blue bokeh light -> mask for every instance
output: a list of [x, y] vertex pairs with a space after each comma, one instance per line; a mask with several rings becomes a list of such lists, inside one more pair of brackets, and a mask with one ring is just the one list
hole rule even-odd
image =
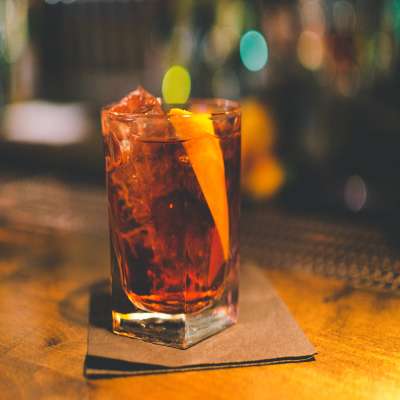
[[258, 71], [262, 69], [266, 64], [268, 60], [268, 48], [267, 43], [263, 35], [259, 32], [254, 30], [250, 30], [243, 35], [240, 41], [240, 56], [243, 63], [246, 68], [251, 71]]

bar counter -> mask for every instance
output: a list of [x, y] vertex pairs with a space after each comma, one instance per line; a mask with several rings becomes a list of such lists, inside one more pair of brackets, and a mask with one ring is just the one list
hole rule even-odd
[[[33, 211], [34, 204], [27, 208], [19, 204], [19, 214], [8, 216], [3, 212], [0, 219], [0, 351], [0, 391], [2, 399], [62, 398], [77, 399], [131, 398], [133, 394], [135, 398], [214, 399], [251, 399], [260, 398], [283, 399], [400, 399], [400, 299], [398, 290], [386, 290], [355, 288], [348, 281], [318, 274], [310, 268], [292, 268], [263, 265], [266, 274], [307, 336], [317, 349], [318, 353], [314, 361], [302, 363], [225, 369], [199, 372], [172, 373], [159, 375], [90, 380], [84, 379], [83, 370], [86, 351], [89, 289], [92, 283], [108, 274], [109, 260], [107, 231], [101, 206], [91, 208], [77, 216], [72, 206], [73, 201], [66, 194], [55, 214], [59, 217], [37, 225]], [[102, 204], [102, 191], [86, 196], [81, 191], [78, 209], [89, 205], [95, 197]], [[52, 209], [47, 203], [58, 202], [56, 195], [48, 197], [37, 212], [49, 215]], [[252, 258], [253, 248], [245, 243], [242, 256]], [[3, 191], [0, 195], [0, 204], [9, 208]], [[243, 235], [246, 236], [246, 215]], [[59, 193], [64, 193], [65, 188], [61, 186]]]

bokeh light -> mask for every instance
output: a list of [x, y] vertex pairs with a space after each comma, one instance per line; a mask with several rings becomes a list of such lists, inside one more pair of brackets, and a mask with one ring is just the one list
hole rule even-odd
[[181, 64], [186, 64], [190, 62], [195, 42], [195, 39], [192, 30], [188, 24], [183, 23], [174, 27], [168, 46], [166, 54], [168, 63], [174, 63], [178, 61]]
[[390, 14], [392, 15], [393, 25], [395, 35], [397, 42], [400, 38], [400, 0], [393, 0]]
[[378, 66], [384, 71], [390, 69], [393, 60], [394, 50], [391, 36], [387, 33], [383, 31], [379, 33], [378, 40], [379, 45]]
[[190, 75], [186, 68], [182, 66], [178, 65], [174, 65], [168, 69], [163, 78], [162, 85], [162, 94], [164, 101], [169, 104], [181, 104], [186, 103], [190, 95], [191, 89], [191, 80]]
[[213, 26], [205, 37], [202, 44], [202, 50], [204, 54], [204, 58], [207, 63], [214, 66], [222, 66], [226, 60], [237, 47], [243, 27], [243, 15], [245, 11], [245, 6], [243, 1], [239, 0], [231, 1], [220, 1], [216, 2], [216, 9], [215, 22]]
[[27, 46], [28, 38], [28, 9], [29, 5], [28, 0], [22, 0], [18, 2], [7, 0], [0, 0], [4, 2], [0, 8], [0, 55], [4, 58], [7, 63], [15, 63], [20, 58]]
[[266, 64], [268, 60], [268, 49], [266, 41], [264, 37], [259, 31], [252, 30], [245, 33], [242, 37], [240, 41], [240, 56], [243, 63], [246, 68], [251, 71], [258, 71], [262, 69]]
[[357, 212], [361, 210], [365, 206], [367, 199], [367, 187], [364, 181], [361, 177], [357, 175], [353, 175], [348, 178], [345, 185], [344, 192], [344, 198], [346, 206], [352, 211]]
[[266, 105], [255, 99], [249, 99], [242, 100], [242, 139], [241, 143], [242, 155], [242, 185], [245, 192], [253, 198], [261, 200], [269, 198], [276, 194], [285, 182], [285, 171], [275, 153], [275, 143], [277, 135], [277, 128], [275, 120], [272, 114]]
[[339, 0], [334, 3], [333, 8], [333, 25], [338, 32], [342, 33], [346, 32], [350, 32], [354, 30], [356, 25], [356, 13], [353, 4], [346, 0]]
[[325, 30], [325, 25], [326, 23], [325, 18], [324, 11], [322, 7], [321, 0], [300, 0], [299, 5], [300, 16], [302, 21], [303, 26], [307, 29], [322, 34]]
[[236, 38], [235, 31], [229, 27], [223, 27], [215, 26], [210, 32], [207, 36], [207, 40], [204, 41], [203, 46], [203, 50], [205, 61], [210, 64], [213, 65], [223, 64], [229, 55], [233, 50], [237, 44], [238, 38]]
[[310, 31], [303, 31], [300, 36], [298, 41], [297, 48], [297, 52], [300, 63], [306, 68], [312, 70], [317, 70], [322, 66], [324, 54], [324, 45], [322, 37], [318, 34], [314, 32]]
[[25, 143], [41, 144], [57, 146], [68, 145], [82, 142], [89, 136], [92, 128], [91, 120], [85, 109], [78, 103], [55, 103], [38, 100], [14, 103], [4, 108], [3, 115], [3, 125], [5, 136], [9, 141]]

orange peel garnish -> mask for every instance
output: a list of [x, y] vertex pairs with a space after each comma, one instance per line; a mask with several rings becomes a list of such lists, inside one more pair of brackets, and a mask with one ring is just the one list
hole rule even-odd
[[211, 115], [207, 113], [192, 113], [188, 111], [176, 108], [169, 110], [169, 118], [179, 138], [184, 140], [182, 143], [187, 154], [214, 221], [217, 230], [219, 235], [225, 261], [229, 258], [229, 222], [228, 205], [226, 189], [224, 160], [219, 140], [215, 134]]

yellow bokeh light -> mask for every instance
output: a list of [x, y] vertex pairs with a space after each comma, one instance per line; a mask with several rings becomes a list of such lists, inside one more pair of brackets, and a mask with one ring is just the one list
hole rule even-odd
[[186, 68], [182, 66], [178, 65], [174, 65], [168, 69], [164, 76], [162, 83], [162, 92], [163, 98], [165, 103], [172, 104], [182, 104], [186, 103], [190, 95], [191, 87], [191, 80], [190, 75]]
[[276, 194], [283, 184], [285, 180], [285, 174], [282, 166], [276, 157], [266, 155], [257, 159], [256, 159], [252, 168], [248, 173], [243, 182], [244, 189], [255, 199], [269, 198]]
[[255, 155], [263, 154], [267, 151], [270, 151], [274, 144], [276, 131], [274, 122], [272, 117], [268, 112], [264, 105], [259, 102], [255, 99], [247, 99], [242, 102], [242, 148], [242, 154], [246, 163], [247, 158], [251, 158]]
[[277, 128], [273, 116], [265, 105], [254, 99], [247, 99], [242, 102], [242, 185], [245, 192], [253, 198], [259, 200], [269, 198], [276, 194], [285, 182], [285, 171], [279, 160], [275, 155], [274, 145], [276, 140]]
[[312, 31], [303, 31], [300, 36], [298, 41], [297, 48], [297, 52], [300, 63], [306, 68], [312, 70], [318, 70], [322, 66], [324, 55], [324, 45], [322, 37], [318, 34]]

